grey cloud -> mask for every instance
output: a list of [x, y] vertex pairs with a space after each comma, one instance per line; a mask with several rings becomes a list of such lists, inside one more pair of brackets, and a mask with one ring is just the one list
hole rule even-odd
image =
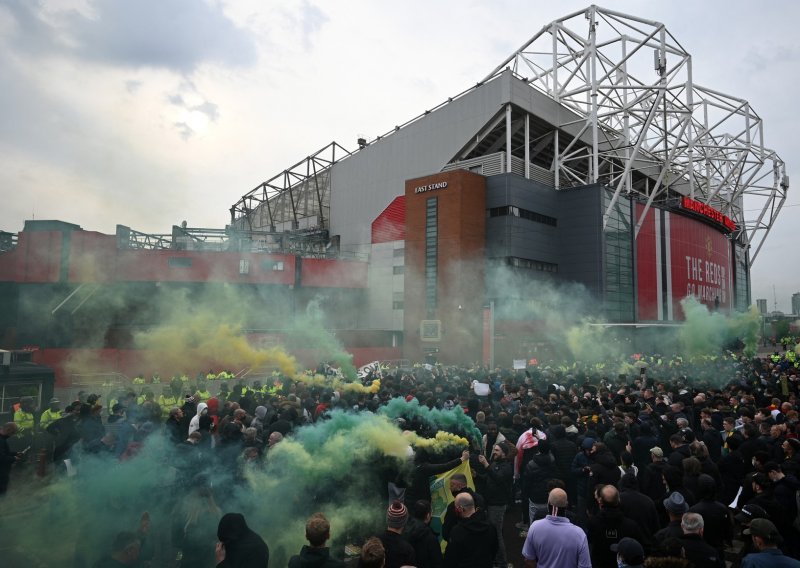
[[305, 49], [311, 49], [311, 37], [321, 29], [323, 25], [329, 21], [328, 16], [318, 7], [305, 0], [300, 9], [299, 16], [297, 19], [303, 34], [303, 44]]
[[207, 101], [199, 105], [194, 106], [190, 110], [202, 112], [202, 113], [206, 114], [211, 121], [214, 122], [219, 118], [218, 106], [211, 102]]
[[185, 141], [189, 140], [195, 133], [193, 129], [185, 122], [176, 122], [172, 125], [178, 130], [180, 137]]
[[136, 80], [127, 80], [125, 84], [126, 89], [129, 94], [136, 94], [141, 86], [143, 82]]
[[174, 94], [172, 95], [168, 95], [168, 100], [170, 104], [178, 106], [185, 106], [185, 103], [181, 94]]
[[22, 51], [36, 54], [51, 51], [57, 47], [55, 30], [41, 17], [42, 2], [38, 0], [0, 0], [0, 9], [4, 10], [16, 24], [16, 28], [6, 40], [14, 47]]
[[136, 67], [140, 66], [163, 67], [182, 72], [190, 72], [199, 64], [209, 61], [231, 65], [250, 65], [256, 62], [256, 48], [253, 36], [248, 31], [238, 27], [226, 17], [218, 3], [192, 0], [138, 0], [134, 2], [119, 2], [115, 0], [95, 0], [92, 5], [96, 17], [90, 19], [73, 14], [71, 18], [71, 31], [80, 43], [79, 52], [87, 58]]
[[91, 18], [75, 11], [55, 13], [48, 18], [58, 25], [50, 25], [41, 14], [41, 2], [26, 0], [0, 0], [0, 6], [4, 6], [16, 23], [17, 29], [12, 40], [17, 48], [29, 51], [49, 51], [70, 52], [86, 60], [135, 68], [142, 67], [164, 68], [183, 73], [189, 73], [202, 63], [213, 62], [233, 66], [249, 66], [257, 61], [257, 51], [255, 38], [251, 31], [239, 27], [225, 15], [219, 3], [194, 0], [137, 0], [133, 2], [121, 2], [114, 0], [88, 0], [92, 13]]
[[764, 72], [768, 69], [772, 69], [777, 65], [787, 65], [787, 69], [795, 67], [800, 57], [800, 47], [796, 45], [776, 44], [772, 43], [765, 45], [754, 45], [744, 58], [743, 63], [749, 73], [753, 73]]

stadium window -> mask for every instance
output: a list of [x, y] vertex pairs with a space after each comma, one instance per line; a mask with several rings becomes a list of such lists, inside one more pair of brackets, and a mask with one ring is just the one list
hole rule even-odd
[[262, 272], [280, 271], [284, 271], [284, 261], [271, 261], [269, 260], [262, 263]]
[[192, 258], [182, 257], [170, 257], [167, 264], [171, 267], [192, 267]]
[[543, 214], [521, 208], [514, 206], [503, 206], [499, 207], [491, 208], [488, 211], [489, 218], [505, 216], [512, 216], [532, 221], [554, 227], [557, 227], [557, 219]]

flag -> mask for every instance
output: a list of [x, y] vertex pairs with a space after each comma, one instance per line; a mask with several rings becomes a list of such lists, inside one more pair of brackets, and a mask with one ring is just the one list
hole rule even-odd
[[430, 482], [431, 504], [431, 521], [430, 526], [440, 537], [440, 542], [443, 552], [446, 546], [447, 542], [441, 539], [441, 535], [444, 518], [448, 506], [454, 499], [450, 490], [450, 478], [455, 474], [462, 474], [466, 476], [468, 486], [474, 491], [475, 487], [471, 472], [469, 461], [466, 461], [448, 471], [431, 477]]

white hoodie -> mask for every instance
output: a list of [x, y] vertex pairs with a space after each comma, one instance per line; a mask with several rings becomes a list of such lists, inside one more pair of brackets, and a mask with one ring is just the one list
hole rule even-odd
[[188, 435], [190, 435], [199, 429], [199, 419], [201, 414], [208, 414], [208, 407], [206, 403], [201, 402], [197, 406], [197, 414], [191, 419], [188, 432]]

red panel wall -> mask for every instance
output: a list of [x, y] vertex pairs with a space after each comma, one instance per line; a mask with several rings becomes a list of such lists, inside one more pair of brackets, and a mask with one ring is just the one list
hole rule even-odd
[[117, 273], [116, 260], [117, 252], [115, 236], [89, 231], [72, 231], [70, 241], [70, 249], [68, 278], [70, 282], [91, 282], [104, 283], [116, 280]]
[[367, 288], [368, 281], [368, 263], [353, 261], [344, 261], [321, 259], [314, 259], [304, 258], [302, 262], [300, 284], [305, 287]]
[[371, 226], [372, 237], [371, 240], [372, 244], [396, 241], [405, 239], [405, 196], [403, 195], [395, 198], [390, 204], [373, 222]]
[[[725, 234], [703, 223], [690, 218], [672, 214], [670, 227], [672, 268], [671, 273], [672, 297], [677, 301], [688, 295], [694, 296], [710, 308], [718, 306], [720, 310], [729, 311], [733, 305], [731, 245]], [[676, 311], [678, 319], [684, 319], [679, 304]]]
[[[636, 240], [639, 320], [680, 320], [684, 318], [679, 302], [685, 297], [691, 295], [711, 309], [730, 310], [733, 304], [731, 245], [724, 232], [698, 220], [672, 212], [650, 209]], [[637, 215], [641, 214], [643, 206], [637, 204]]]
[[23, 268], [21, 248], [18, 245], [14, 250], [3, 253], [0, 253], [0, 281], [7, 282], [19, 282], [23, 280]]
[[[657, 289], [657, 279], [661, 273], [660, 259], [657, 253], [655, 229], [655, 216], [651, 210], [645, 218], [636, 239], [637, 276], [638, 282], [638, 321], [650, 321], [658, 319], [658, 311], [657, 302], [659, 301]], [[644, 207], [642, 204], [636, 204], [636, 219], [640, 217]]]
[[61, 231], [43, 231], [39, 232], [20, 232], [17, 250], [20, 255], [18, 262], [22, 263], [19, 273], [21, 281], [34, 283], [58, 282], [60, 274], [62, 244], [64, 236]]
[[[294, 284], [295, 256], [269, 254], [196, 251], [146, 251], [124, 250], [118, 252], [117, 263], [117, 280], [124, 281], [217, 282], [266, 283], [289, 285]], [[186, 259], [191, 262], [191, 266], [177, 266], [170, 263], [170, 259]], [[249, 261], [248, 274], [240, 274], [240, 260]], [[283, 262], [282, 270], [271, 270], [273, 264]]]

